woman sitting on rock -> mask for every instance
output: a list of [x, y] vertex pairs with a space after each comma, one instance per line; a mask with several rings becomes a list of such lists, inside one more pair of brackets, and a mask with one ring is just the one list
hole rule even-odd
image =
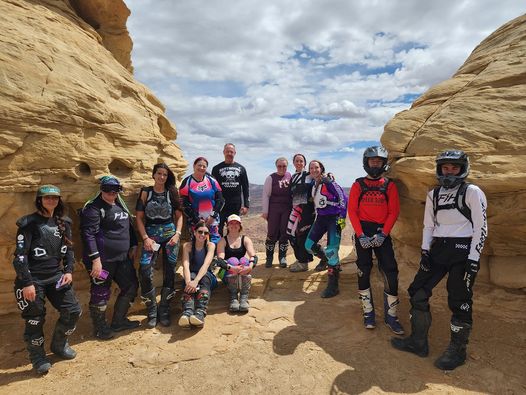
[[[175, 175], [166, 164], [160, 163], [153, 167], [152, 176], [155, 185], [141, 189], [136, 206], [137, 229], [143, 240], [143, 246], [140, 261], [139, 275], [142, 299], [146, 305], [148, 318], [147, 326], [151, 328], [155, 327], [158, 319], [163, 326], [170, 326], [170, 302], [174, 292], [175, 270], [183, 221], [178, 191], [175, 185]], [[162, 252], [163, 274], [163, 284], [160, 303], [158, 309], [156, 301], [156, 291], [153, 285], [153, 266], [160, 252]]]
[[46, 314], [45, 297], [59, 311], [60, 315], [55, 327], [51, 344], [51, 351], [62, 359], [74, 359], [77, 353], [68, 345], [67, 337], [75, 330], [76, 323], [81, 313], [81, 308], [72, 288], [74, 259], [71, 238], [71, 220], [64, 216], [64, 206], [59, 188], [52, 185], [44, 185], [38, 189], [35, 204], [37, 211], [21, 218], [17, 221], [18, 228], [15, 255], [13, 263], [16, 273], [14, 288], [17, 303], [25, 322], [24, 339], [32, 365], [38, 374], [46, 374], [51, 367], [44, 348], [44, 335], [43, 328]]
[[215, 250], [215, 244], [209, 241], [210, 232], [205, 222], [201, 220], [194, 226], [193, 238], [191, 242], [186, 242], [183, 246], [183, 256], [182, 260], [184, 284], [184, 288], [182, 298], [182, 305], [183, 313], [179, 320], [179, 326], [184, 327], [194, 326], [199, 327], [203, 327], [212, 288], [217, 287], [217, 279], [210, 269]]
[[224, 274], [223, 280], [227, 285], [230, 295], [229, 311], [233, 312], [247, 312], [249, 308], [248, 298], [252, 279], [251, 272], [256, 263], [256, 254], [251, 239], [247, 236], [241, 234], [242, 228], [241, 219], [237, 214], [232, 214], [227, 219], [227, 235], [219, 241], [217, 248], [217, 255], [220, 260], [227, 260], [225, 265], [220, 273]]

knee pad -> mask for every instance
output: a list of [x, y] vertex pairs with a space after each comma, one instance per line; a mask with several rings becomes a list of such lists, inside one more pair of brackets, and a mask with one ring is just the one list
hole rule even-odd
[[429, 301], [429, 297], [425, 291], [425, 290], [421, 288], [410, 298], [410, 302], [413, 308], [418, 309], [416, 310], [426, 311], [426, 312], [430, 310]]
[[199, 301], [208, 301], [209, 299], [209, 292], [207, 291], [208, 290], [198, 291], [196, 299]]
[[45, 316], [36, 316], [34, 317], [30, 317], [25, 319], [25, 324], [24, 339], [30, 339], [32, 343], [35, 340], [41, 340], [42, 343], [33, 345], [38, 345], [42, 344], [44, 340], [43, 333], [43, 328], [45, 320]]
[[78, 311], [73, 311], [73, 312], [66, 310], [61, 310], [60, 313], [59, 321], [60, 321], [65, 325], [69, 327], [74, 327], [78, 320], [82, 312]]
[[109, 284], [108, 286], [100, 285], [92, 285], [91, 292], [90, 304], [93, 305], [106, 305], [110, 298], [111, 294], [111, 290]]
[[119, 295], [120, 296], [128, 298], [130, 301], [130, 303], [132, 303], [137, 295], [138, 288], [136, 285], [132, 285], [124, 289], [122, 289]]

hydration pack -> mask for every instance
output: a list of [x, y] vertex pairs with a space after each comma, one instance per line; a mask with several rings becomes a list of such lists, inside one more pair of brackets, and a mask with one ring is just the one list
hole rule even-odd
[[385, 200], [387, 204], [388, 202], [388, 197], [387, 193], [388, 187], [391, 182], [389, 178], [383, 178], [384, 182], [382, 185], [378, 186], [368, 186], [365, 182], [365, 177], [362, 177], [355, 180], [358, 182], [360, 186], [361, 190], [358, 201], [358, 208], [360, 204], [363, 197], [367, 192], [372, 191], [377, 191], [381, 193], [385, 196]]
[[462, 215], [472, 223], [471, 209], [466, 205], [466, 192], [470, 184], [463, 182], [460, 186], [455, 197], [454, 202], [449, 204], [439, 205], [439, 194], [441, 186], [438, 186], [433, 189], [433, 210], [435, 218], [439, 210], [453, 209], [457, 209]]

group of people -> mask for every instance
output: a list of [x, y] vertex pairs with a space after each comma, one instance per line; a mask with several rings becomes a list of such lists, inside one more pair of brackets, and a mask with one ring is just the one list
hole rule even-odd
[[[193, 172], [176, 187], [175, 175], [165, 163], [156, 164], [152, 170], [153, 185], [142, 188], [138, 195], [134, 217], [121, 196], [121, 182], [114, 175], [100, 178], [100, 190], [79, 212], [84, 264], [91, 280], [89, 307], [95, 336], [100, 339], [111, 339], [115, 332], [136, 328], [140, 322], [127, 319], [127, 315], [140, 287], [147, 312], [146, 327], [153, 328], [159, 323], [165, 327], [171, 324], [170, 304], [175, 295], [175, 270], [180, 248], [184, 215], [192, 239], [183, 244], [181, 258], [183, 271], [182, 310], [178, 323], [181, 327], [203, 327], [212, 291], [221, 279], [229, 291], [229, 312], [248, 312], [252, 270], [258, 261], [252, 240], [244, 234], [241, 217], [249, 211], [250, 203], [247, 172], [235, 159], [235, 145], [230, 143], [224, 146], [224, 160], [209, 173], [207, 158], [199, 157], [193, 162]], [[382, 175], [388, 170], [388, 153], [382, 146], [366, 148], [362, 162], [367, 175], [357, 179], [353, 184], [348, 198], [332, 173], [328, 173], [319, 159], [308, 162], [303, 154], [293, 155], [294, 175], [287, 172], [288, 160], [282, 156], [275, 161], [276, 171], [267, 177], [263, 189], [263, 218], [267, 221], [266, 258], [265, 267], [272, 268], [276, 243], [278, 243], [279, 266], [285, 268], [288, 243], [292, 246], [297, 261], [288, 269], [293, 272], [306, 271], [314, 256], [320, 259], [315, 271], [328, 270], [328, 284], [321, 297], [330, 298], [338, 295], [340, 270], [339, 249], [342, 231], [347, 214], [354, 229], [358, 272], [358, 294], [362, 305], [364, 328], [372, 329], [376, 327], [375, 310], [370, 281], [374, 253], [384, 280], [384, 322], [396, 335], [404, 335], [404, 330], [398, 319], [398, 269], [390, 233], [400, 212], [397, 185]], [[449, 306], [453, 313], [451, 324], [451, 343], [435, 364], [442, 369], [453, 369], [465, 362], [467, 344], [472, 324], [472, 290], [487, 232], [485, 195], [477, 186], [464, 182], [470, 170], [468, 157], [463, 151], [446, 151], [436, 158], [436, 172], [440, 186], [429, 192], [426, 202], [420, 269], [409, 289], [411, 308], [411, 335], [405, 338], [392, 338], [393, 347], [422, 356], [428, 356], [427, 334], [431, 321], [429, 298], [433, 289], [448, 273]], [[24, 338], [33, 367], [41, 375], [51, 368], [44, 346], [45, 297], [60, 312], [51, 343], [51, 351], [62, 358], [71, 359], [77, 355], [67, 341], [82, 311], [71, 286], [74, 261], [71, 220], [65, 216], [61, 192], [57, 186], [45, 185], [38, 189], [35, 203], [37, 211], [19, 219], [14, 265], [16, 272], [15, 295], [25, 323]], [[160, 254], [163, 278], [159, 304], [153, 282], [153, 272]], [[121, 290], [115, 302], [111, 324], [105, 318], [113, 280]], [[134, 266], [138, 243], [137, 234], [142, 240], [138, 272]], [[327, 241], [325, 249], [318, 243], [326, 233]]]

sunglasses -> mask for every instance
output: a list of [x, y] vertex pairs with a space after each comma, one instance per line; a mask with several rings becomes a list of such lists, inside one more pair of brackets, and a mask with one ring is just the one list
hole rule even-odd
[[198, 230], [197, 229], [197, 233], [200, 235], [209, 235], [209, 232], [208, 231]]
[[110, 193], [114, 193], [116, 194], [123, 191], [122, 186], [112, 185], [104, 185], [102, 186], [101, 187], [101, 191], [103, 192]]

